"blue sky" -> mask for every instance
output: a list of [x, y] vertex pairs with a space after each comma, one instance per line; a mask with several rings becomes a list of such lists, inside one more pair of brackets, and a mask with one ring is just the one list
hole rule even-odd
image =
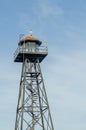
[[17, 47], [19, 39], [19, 34], [23, 34], [28, 35], [31, 28], [33, 31], [33, 35], [43, 41], [47, 41], [48, 43], [49, 54], [46, 58], [41, 65], [44, 78], [46, 86], [46, 90], [48, 95], [48, 100], [49, 100], [52, 117], [55, 130], [82, 130], [86, 130], [86, 1], [84, 0], [26, 0], [10, 0], [6, 1], [4, 0], [0, 2], [0, 59], [0, 115], [0, 130], [14, 130], [18, 94], [19, 84], [21, 72], [21, 64], [13, 63], [13, 54]]

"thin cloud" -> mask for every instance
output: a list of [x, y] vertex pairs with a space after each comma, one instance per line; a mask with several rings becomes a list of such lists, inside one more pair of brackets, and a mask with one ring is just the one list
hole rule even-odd
[[63, 11], [61, 7], [57, 6], [53, 5], [55, 6], [51, 6], [48, 4], [40, 4], [40, 7], [41, 15], [46, 17], [49, 16], [56, 16], [64, 14], [63, 13]]
[[40, 17], [55, 16], [58, 16], [63, 14], [64, 12], [62, 8], [60, 6], [56, 5], [52, 5], [48, 2], [50, 1], [41, 1], [40, 3], [39, 1], [37, 8], [35, 8], [34, 14], [36, 12], [39, 17], [40, 14]]

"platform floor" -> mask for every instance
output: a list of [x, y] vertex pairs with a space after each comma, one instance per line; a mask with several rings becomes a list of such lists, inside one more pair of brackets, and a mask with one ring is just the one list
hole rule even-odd
[[41, 61], [42, 63], [42, 60], [49, 54], [46, 52], [42, 52], [44, 53], [40, 52], [42, 53], [38, 52], [40, 53], [35, 52], [37, 53], [18, 53], [14, 58], [14, 62], [23, 62], [26, 58], [29, 59], [30, 62], [35, 62], [38, 58], [40, 63]]

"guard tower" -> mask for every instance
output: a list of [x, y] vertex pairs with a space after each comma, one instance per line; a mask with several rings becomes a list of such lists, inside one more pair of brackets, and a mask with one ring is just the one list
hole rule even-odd
[[49, 105], [45, 88], [42, 74], [40, 66], [40, 64], [45, 57], [47, 56], [48, 52], [48, 50], [47, 45], [43, 46], [41, 46], [42, 42], [36, 38], [32, 36], [32, 33], [30, 33], [30, 36], [25, 37], [20, 40], [18, 44], [18, 47], [14, 54], [14, 62], [18, 62], [22, 63], [22, 68], [20, 84], [19, 90], [19, 94], [17, 108], [16, 113], [15, 130], [54, 130], [51, 116], [50, 111]]

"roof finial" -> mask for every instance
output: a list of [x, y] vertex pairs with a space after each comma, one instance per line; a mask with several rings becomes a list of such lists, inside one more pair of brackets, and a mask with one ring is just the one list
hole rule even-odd
[[32, 28], [29, 32], [30, 36], [32, 36]]

